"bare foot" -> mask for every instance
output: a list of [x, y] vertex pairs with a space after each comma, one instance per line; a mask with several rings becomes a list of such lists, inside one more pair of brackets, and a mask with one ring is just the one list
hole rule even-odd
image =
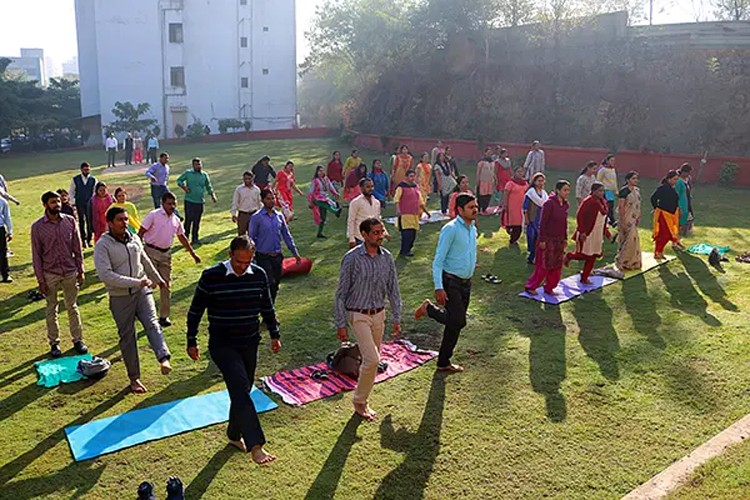
[[134, 379], [136, 380], [131, 380], [130, 384], [130, 388], [133, 393], [136, 394], [142, 394], [146, 392], [147, 392], [147, 388], [143, 385], [139, 379]]
[[375, 418], [375, 414], [371, 411], [366, 403], [354, 403], [354, 407], [355, 413], [365, 420], [369, 421], [373, 421]]
[[377, 412], [372, 409], [369, 405], [367, 405], [366, 410], [374, 419], [377, 415]]
[[276, 459], [277, 457], [273, 455], [268, 453], [263, 449], [262, 445], [256, 445], [251, 448], [250, 452], [252, 456], [254, 462], [259, 465], [263, 465], [268, 464]]
[[537, 294], [536, 290], [534, 289], [529, 288], [525, 288], [526, 293], [530, 294], [528, 295], [536, 296]]
[[168, 375], [172, 370], [172, 368], [169, 359], [165, 359], [159, 362], [161, 369], [161, 373], [164, 375]]
[[229, 444], [235, 447], [241, 451], [246, 453], [247, 449], [245, 444], [244, 439], [237, 440], [239, 441], [229, 440]]
[[431, 301], [427, 299], [425, 299], [418, 309], [417, 308], [414, 312], [414, 316], [415, 320], [419, 320], [424, 317], [427, 313], [427, 308], [430, 304], [431, 306]]
[[437, 370], [441, 372], [454, 373], [459, 373], [464, 371], [464, 369], [461, 365], [452, 364], [444, 367], [438, 367]]

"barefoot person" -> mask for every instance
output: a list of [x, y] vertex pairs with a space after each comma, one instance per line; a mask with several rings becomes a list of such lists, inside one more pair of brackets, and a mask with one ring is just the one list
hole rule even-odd
[[368, 399], [373, 386], [380, 358], [379, 351], [385, 328], [385, 315], [384, 308], [385, 296], [389, 299], [393, 316], [392, 336], [397, 337], [400, 333], [401, 303], [397, 272], [391, 254], [381, 246], [386, 233], [384, 225], [378, 218], [367, 218], [359, 224], [360, 236], [364, 243], [351, 250], [343, 257], [334, 308], [338, 339], [344, 342], [348, 340], [347, 321], [353, 329], [362, 357], [358, 382], [353, 398], [355, 412], [367, 420], [373, 420], [377, 414], [369, 407]]
[[685, 247], [680, 243], [679, 228], [680, 209], [679, 204], [679, 195], [675, 189], [679, 176], [678, 172], [670, 170], [652, 195], [650, 200], [653, 208], [653, 231], [652, 236], [655, 243], [654, 257], [659, 260], [664, 258], [663, 252], [668, 242], [672, 242], [673, 247], [681, 250]]
[[568, 252], [563, 263], [567, 266], [571, 260], [583, 260], [584, 264], [581, 274], [580, 282], [587, 285], [591, 284], [589, 277], [594, 266], [596, 260], [602, 256], [602, 246], [604, 237], [611, 238], [606, 223], [609, 210], [608, 204], [605, 198], [605, 189], [603, 184], [596, 182], [592, 185], [590, 196], [586, 197], [578, 208], [576, 216], [577, 226], [574, 236], [576, 243], [575, 252]]
[[460, 365], [452, 364], [451, 359], [462, 328], [466, 325], [466, 313], [469, 305], [471, 289], [471, 278], [475, 269], [477, 257], [476, 243], [477, 239], [477, 231], [474, 223], [478, 214], [478, 205], [475, 197], [468, 194], [460, 194], [456, 200], [457, 218], [446, 224], [441, 230], [432, 268], [436, 302], [442, 309], [426, 299], [415, 312], [415, 319], [419, 320], [426, 315], [445, 326], [437, 364], [437, 370], [448, 372], [460, 372], [464, 370]]
[[567, 222], [569, 206], [567, 200], [572, 188], [567, 181], [561, 180], [556, 183], [555, 191], [542, 206], [535, 260], [535, 270], [525, 285], [525, 289], [529, 294], [536, 295], [536, 289], [544, 283], [544, 292], [549, 295], [554, 295], [554, 290], [560, 281], [567, 240]]
[[118, 329], [120, 349], [130, 382], [130, 387], [133, 392], [139, 394], [148, 391], [140, 380], [140, 365], [135, 324], [137, 318], [144, 327], [149, 343], [160, 365], [162, 374], [167, 374], [171, 372], [170, 358], [171, 356], [158, 321], [152, 290], [155, 286], [166, 287], [166, 283], [159, 274], [144, 250], [140, 239], [128, 232], [128, 212], [122, 208], [114, 207], [107, 211], [106, 217], [109, 231], [99, 238], [94, 250], [94, 262], [100, 280], [105, 284], [109, 297], [109, 306]]
[[187, 354], [194, 360], [200, 359], [197, 337], [201, 320], [207, 309], [209, 338], [208, 347], [211, 358], [222, 372], [231, 400], [227, 433], [230, 444], [245, 452], [249, 451], [257, 464], [266, 464], [277, 458], [267, 453], [263, 447], [266, 442], [256, 410], [250, 394], [254, 379], [261, 335], [259, 315], [270, 332], [272, 352], [277, 353], [281, 348], [279, 329], [271, 297], [269, 282], [263, 269], [251, 263], [255, 252], [254, 243], [247, 235], [234, 237], [230, 245], [229, 260], [215, 265], [204, 271], [197, 285], [187, 316]]
[[642, 269], [642, 255], [638, 230], [641, 217], [641, 194], [638, 186], [639, 176], [636, 171], [632, 171], [625, 175], [626, 185], [618, 192], [618, 209], [619, 231], [617, 239], [618, 245], [618, 251], [616, 257], [616, 267], [622, 271]]

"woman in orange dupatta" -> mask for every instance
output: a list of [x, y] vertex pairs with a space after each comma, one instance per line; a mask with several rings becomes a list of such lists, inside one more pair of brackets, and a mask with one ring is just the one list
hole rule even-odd
[[397, 186], [402, 182], [403, 182], [406, 176], [406, 172], [413, 169], [414, 159], [409, 153], [409, 147], [403, 144], [400, 149], [400, 153], [396, 157], [393, 164], [393, 168], [391, 176], [391, 194], [393, 195]]
[[420, 162], [417, 166], [417, 182], [419, 186], [421, 194], [424, 200], [428, 200], [429, 194], [431, 190], [431, 182], [432, 166], [429, 161], [429, 154], [425, 152], [420, 158]]
[[679, 179], [679, 174], [674, 170], [670, 170], [662, 181], [661, 185], [655, 190], [651, 197], [651, 203], [654, 210], [653, 217], [653, 238], [655, 242], [655, 248], [654, 257], [657, 259], [664, 259], [663, 250], [671, 240], [673, 247], [681, 250], [684, 249], [679, 239], [679, 219], [680, 215], [679, 202], [679, 195], [674, 187]]

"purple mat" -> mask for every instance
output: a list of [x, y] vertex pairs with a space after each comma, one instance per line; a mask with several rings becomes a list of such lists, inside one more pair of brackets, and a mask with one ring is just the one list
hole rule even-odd
[[601, 276], [590, 276], [591, 285], [584, 285], [580, 283], [580, 273], [561, 280], [555, 290], [555, 296], [545, 294], [542, 287], [537, 288], [537, 295], [532, 295], [524, 291], [519, 296], [549, 304], [558, 304], [565, 302], [585, 293], [591, 292], [618, 281], [617, 279]]

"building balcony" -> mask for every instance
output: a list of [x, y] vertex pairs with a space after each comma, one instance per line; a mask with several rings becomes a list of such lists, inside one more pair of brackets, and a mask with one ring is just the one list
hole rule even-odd
[[184, 0], [160, 0], [159, 4], [160, 10], [184, 10]]

